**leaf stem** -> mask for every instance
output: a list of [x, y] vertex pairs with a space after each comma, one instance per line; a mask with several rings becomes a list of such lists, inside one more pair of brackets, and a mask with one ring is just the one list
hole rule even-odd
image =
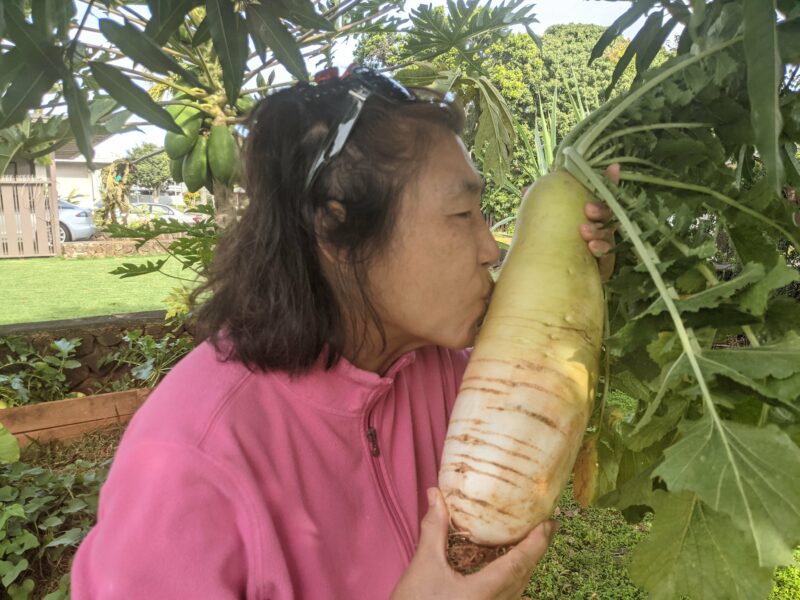
[[628, 156], [623, 156], [619, 157], [613, 157], [598, 161], [599, 160], [593, 160], [588, 163], [594, 168], [605, 166], [616, 163], [623, 164], [635, 164], [644, 166], [671, 174], [669, 170], [651, 161], [650, 161], [636, 157]]
[[115, 67], [124, 72], [131, 74], [137, 78], [150, 81], [164, 85], [171, 88], [176, 89], [194, 98], [196, 95], [194, 91], [195, 88], [188, 88], [168, 79], [157, 77], [149, 73], [128, 68], [117, 65]]
[[654, 130], [679, 129], [684, 129], [706, 127], [712, 127], [711, 123], [687, 122], [678, 122], [676, 123], [658, 123], [646, 125], [628, 127], [611, 133], [601, 138], [595, 142], [587, 152], [586, 156], [591, 156], [595, 151], [603, 146], [610, 141], [619, 137], [623, 137], [635, 133]]

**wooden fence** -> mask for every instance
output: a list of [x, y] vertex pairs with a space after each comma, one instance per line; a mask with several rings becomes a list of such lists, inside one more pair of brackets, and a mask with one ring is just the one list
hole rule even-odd
[[0, 258], [14, 258], [59, 255], [61, 250], [59, 236], [58, 205], [55, 187], [47, 178], [28, 176], [0, 177]]

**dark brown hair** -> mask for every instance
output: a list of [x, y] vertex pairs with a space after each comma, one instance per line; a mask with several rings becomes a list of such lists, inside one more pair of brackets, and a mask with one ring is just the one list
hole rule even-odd
[[[199, 339], [208, 339], [229, 359], [241, 361], [252, 369], [280, 369], [299, 374], [313, 365], [327, 346], [327, 367], [339, 360], [346, 340], [355, 333], [346, 324], [375, 322], [385, 345], [385, 337], [371, 302], [366, 274], [369, 261], [383, 251], [393, 232], [397, 205], [405, 186], [426, 161], [430, 144], [439, 126], [460, 135], [465, 117], [459, 107], [421, 102], [397, 105], [373, 96], [368, 99], [342, 153], [323, 170], [310, 190], [304, 191], [305, 177], [320, 145], [344, 111], [347, 89], [337, 82], [323, 99], [310, 99], [297, 87], [267, 96], [252, 112], [244, 154], [244, 184], [250, 201], [239, 221], [222, 236], [205, 283], [193, 292], [191, 300], [196, 309]], [[325, 278], [319, 256], [320, 243], [327, 243], [345, 257], [345, 268], [334, 283]], [[329, 210], [329, 200], [338, 200], [346, 210], [341, 220]], [[197, 301], [209, 291], [210, 298], [201, 304]], [[320, 215], [325, 226], [320, 232]]]

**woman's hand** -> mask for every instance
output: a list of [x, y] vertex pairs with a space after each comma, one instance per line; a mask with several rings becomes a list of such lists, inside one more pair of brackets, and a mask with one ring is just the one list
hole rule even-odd
[[[583, 209], [590, 222], [580, 226], [580, 234], [587, 243], [589, 249], [597, 259], [602, 281], [608, 280], [613, 273], [616, 255], [612, 252], [615, 246], [614, 234], [617, 228], [616, 226], [606, 227], [606, 223], [613, 217], [613, 212], [603, 203], [598, 201], [587, 203]], [[614, 184], [618, 184], [620, 176], [620, 166], [617, 162], [607, 168], [606, 175]]]
[[424, 600], [428, 599], [445, 600], [518, 600], [526, 589], [533, 570], [544, 554], [557, 527], [557, 523], [551, 520], [542, 523], [512, 549], [477, 573], [465, 576], [458, 573], [448, 565], [446, 551], [449, 522], [447, 507], [438, 488], [430, 488], [428, 494], [431, 506], [422, 521], [418, 547], [412, 561], [395, 588], [390, 600]]

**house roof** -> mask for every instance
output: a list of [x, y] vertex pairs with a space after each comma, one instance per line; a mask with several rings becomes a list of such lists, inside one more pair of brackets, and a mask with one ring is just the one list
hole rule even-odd
[[[81, 153], [74, 139], [70, 139], [65, 145], [55, 151], [54, 155], [56, 160], [67, 160], [82, 159]], [[104, 134], [100, 135], [96, 135], [92, 137], [93, 146], [96, 147], [102, 142], [109, 138], [110, 134]], [[103, 159], [99, 157], [95, 157], [95, 162], [104, 162], [109, 163], [114, 159]]]

